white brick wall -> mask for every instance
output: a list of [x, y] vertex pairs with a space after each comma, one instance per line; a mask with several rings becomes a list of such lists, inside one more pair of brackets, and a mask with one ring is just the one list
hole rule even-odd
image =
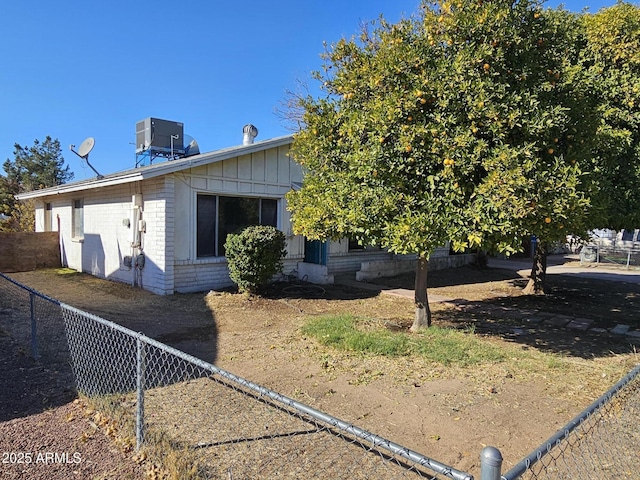
[[174, 214], [174, 180], [172, 176], [166, 176], [142, 182], [140, 189], [143, 201], [142, 217], [146, 226], [146, 230], [142, 235], [142, 248], [146, 258], [145, 267], [141, 270], [142, 286], [146, 289], [158, 294], [170, 294], [174, 292], [173, 224]]
[[[71, 268], [105, 278], [133, 284], [135, 270], [123, 265], [124, 256], [134, 256], [139, 252], [131, 246], [135, 225], [125, 226], [123, 220], [132, 220], [132, 195], [141, 193], [143, 202], [141, 217], [146, 224], [146, 232], [142, 234], [142, 248], [146, 261], [141, 273], [141, 286], [157, 294], [203, 291], [232, 285], [225, 259], [196, 259], [196, 232], [195, 207], [197, 194], [203, 192], [231, 195], [245, 194], [250, 196], [280, 198], [280, 227], [288, 237], [284, 273], [289, 274], [304, 257], [304, 238], [293, 235], [283, 195], [290, 190], [292, 183], [302, 181], [301, 168], [288, 158], [288, 147], [280, 147], [189, 169], [147, 180], [46, 197], [38, 200], [36, 212], [36, 231], [44, 231], [44, 202], [52, 203], [53, 231], [60, 229], [62, 262]], [[349, 252], [347, 242], [331, 242], [328, 272], [334, 274], [359, 271], [360, 262], [395, 258], [388, 253], [376, 250]], [[73, 199], [82, 199], [84, 203], [84, 237], [79, 239], [72, 237]]]
[[234, 285], [230, 279], [226, 262], [219, 262], [215, 263], [205, 263], [193, 264], [175, 265], [174, 269], [176, 292], [182, 293], [197, 292], [223, 288]]
[[[143, 235], [143, 246], [147, 261], [142, 272], [143, 287], [158, 293], [167, 293], [166, 280], [164, 273], [166, 257], [164, 243], [166, 227], [164, 223], [165, 201], [161, 198], [165, 187], [164, 180], [156, 182], [150, 182], [143, 187], [138, 183], [127, 184], [45, 198], [52, 206], [53, 230], [58, 230], [59, 223], [63, 265], [103, 278], [129, 283], [133, 283], [133, 270], [123, 265], [123, 257], [137, 254], [131, 247], [133, 225], [125, 226], [123, 221], [132, 219], [132, 196], [137, 193], [142, 193], [144, 202], [142, 218], [147, 222], [147, 233]], [[83, 199], [84, 225], [84, 235], [82, 239], [73, 238], [72, 232], [73, 204], [74, 199]], [[37, 215], [43, 217], [44, 202], [38, 208]], [[43, 229], [43, 222], [37, 222], [38, 231]]]

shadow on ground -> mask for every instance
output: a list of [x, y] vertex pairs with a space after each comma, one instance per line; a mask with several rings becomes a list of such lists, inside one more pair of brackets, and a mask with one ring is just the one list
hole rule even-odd
[[[496, 336], [545, 351], [588, 358], [633, 352], [640, 344], [640, 339], [624, 335], [612, 334], [610, 330], [620, 324], [628, 325], [631, 330], [640, 329], [640, 320], [637, 313], [640, 307], [640, 286], [636, 283], [577, 277], [572, 275], [548, 275], [545, 296], [522, 295], [522, 291], [528, 280], [519, 276], [515, 271], [468, 266], [429, 273], [428, 294], [442, 295], [451, 299], [445, 309], [434, 309], [434, 323], [462, 328], [471, 328], [478, 334]], [[414, 274], [406, 274], [377, 281], [389, 287], [413, 289]], [[589, 325], [582, 330], [580, 324]]]
[[33, 359], [23, 346], [17, 343], [5, 334], [0, 334], [0, 389], [3, 393], [0, 397], [0, 422], [36, 414], [65, 404], [73, 400], [76, 396], [71, 370], [69, 364], [64, 362], [38, 362]]
[[435, 322], [459, 328], [472, 329], [476, 334], [499, 337], [508, 341], [547, 352], [584, 358], [605, 357], [613, 355], [634, 352], [640, 344], [640, 339], [599, 331], [574, 329], [567, 326], [569, 319], [539, 312], [511, 309], [501, 309], [491, 302], [476, 302], [471, 304], [463, 300], [453, 301], [454, 307], [434, 314]]

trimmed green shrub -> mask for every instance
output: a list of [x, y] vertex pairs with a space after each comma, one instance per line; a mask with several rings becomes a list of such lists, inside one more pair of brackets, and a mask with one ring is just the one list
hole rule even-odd
[[225, 255], [227, 259], [230, 277], [238, 286], [239, 291], [254, 294], [260, 292], [274, 275], [282, 271], [283, 267], [283, 259], [286, 254], [284, 233], [271, 226], [249, 226], [239, 233], [228, 235], [225, 244]]

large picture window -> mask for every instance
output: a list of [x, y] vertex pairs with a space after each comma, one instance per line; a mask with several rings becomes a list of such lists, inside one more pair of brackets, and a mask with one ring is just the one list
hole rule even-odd
[[246, 197], [237, 197], [217, 196], [205, 194], [197, 194], [197, 257], [224, 256], [224, 246], [228, 234], [238, 232], [248, 226], [255, 225], [269, 225], [277, 227], [278, 200], [274, 199], [265, 199]]

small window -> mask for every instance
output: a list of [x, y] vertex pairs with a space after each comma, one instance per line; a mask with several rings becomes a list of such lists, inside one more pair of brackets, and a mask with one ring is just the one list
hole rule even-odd
[[365, 246], [358, 241], [357, 239], [350, 237], [348, 241], [348, 249], [351, 250], [364, 250]]
[[44, 231], [49, 232], [53, 230], [52, 225], [52, 204], [48, 202], [46, 204], [45, 202], [44, 215]]
[[72, 234], [73, 238], [84, 238], [84, 227], [83, 200], [79, 199], [73, 200], [72, 224], [73, 230]]
[[634, 230], [632, 229], [624, 229], [622, 233], [622, 240], [625, 241], [633, 241], [634, 234]]
[[376, 245], [376, 246], [369, 244], [363, 244], [353, 237], [348, 237], [348, 247], [349, 251], [377, 251], [381, 250], [381, 247]]

